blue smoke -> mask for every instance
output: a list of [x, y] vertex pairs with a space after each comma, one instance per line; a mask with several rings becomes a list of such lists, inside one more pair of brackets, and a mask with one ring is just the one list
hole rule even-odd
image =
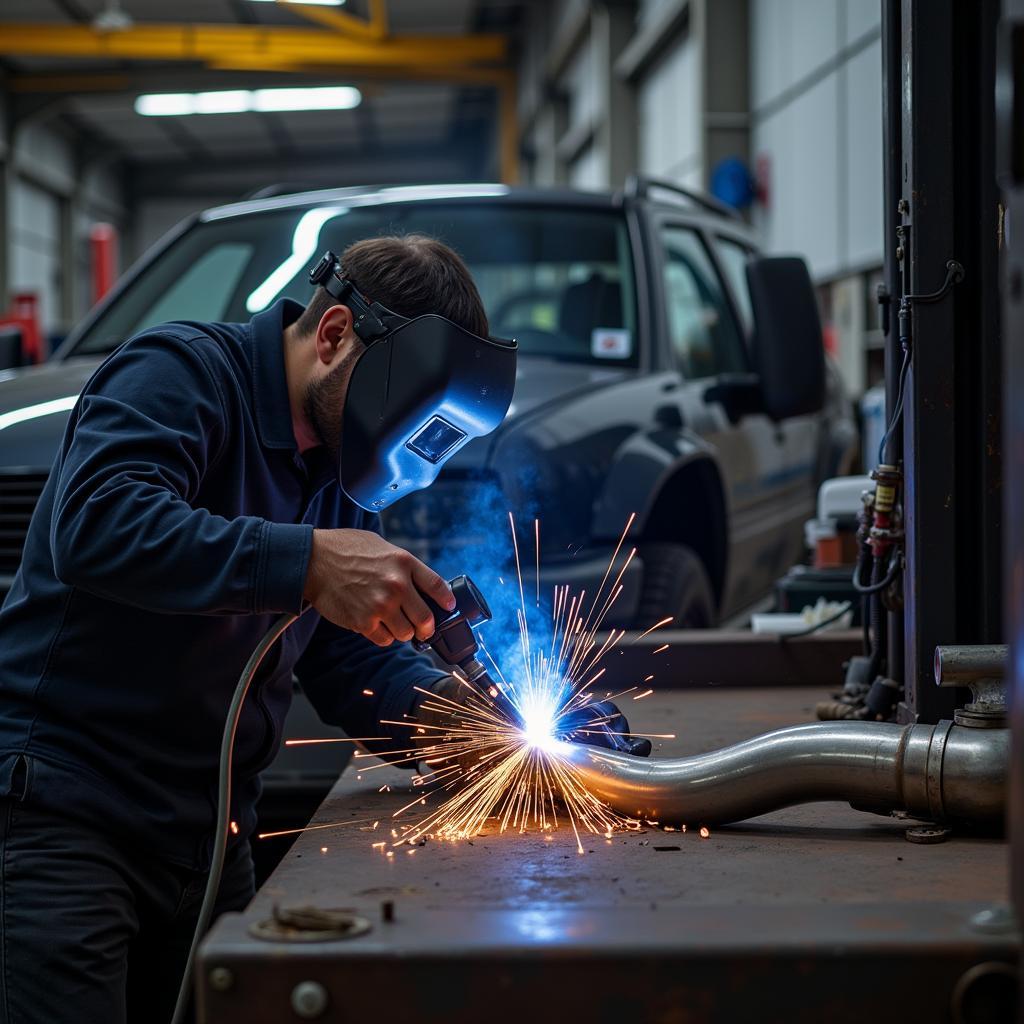
[[[431, 566], [447, 579], [463, 573], [472, 578], [483, 594], [492, 611], [492, 621], [480, 627], [477, 633], [506, 680], [513, 685], [524, 676], [523, 652], [519, 637], [517, 613], [524, 605], [532, 649], [549, 650], [552, 638], [552, 593], [537, 593], [537, 559], [533, 510], [513, 511], [522, 575], [522, 601], [517, 577], [507, 498], [495, 482], [483, 482], [473, 490], [472, 513], [474, 524], [461, 524], [439, 539], [439, 555], [431, 559]], [[491, 668], [485, 656], [482, 661]]]

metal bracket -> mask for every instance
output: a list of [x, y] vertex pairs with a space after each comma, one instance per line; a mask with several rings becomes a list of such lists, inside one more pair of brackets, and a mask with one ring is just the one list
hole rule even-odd
[[955, 284], [961, 283], [965, 276], [965, 271], [963, 267], [958, 261], [951, 259], [946, 262], [946, 275], [943, 283], [938, 290], [931, 293], [903, 295], [901, 302], [909, 304], [918, 303], [924, 304], [938, 302], [950, 291]]

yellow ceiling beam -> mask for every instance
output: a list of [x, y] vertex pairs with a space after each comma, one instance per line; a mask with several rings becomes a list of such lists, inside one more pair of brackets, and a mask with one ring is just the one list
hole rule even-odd
[[370, 40], [315, 29], [268, 26], [141, 24], [116, 32], [96, 32], [90, 26], [12, 23], [0, 23], [0, 56], [178, 61], [196, 61], [209, 64], [256, 61], [268, 64], [345, 66], [356, 69], [402, 68], [409, 65], [439, 67], [504, 61], [508, 52], [505, 37], [493, 33], [456, 36], [406, 35]]
[[327, 9], [321, 6], [304, 4], [291, 0], [289, 9], [300, 16], [330, 29], [362, 38], [381, 39], [388, 35], [388, 22], [386, 8], [386, 0], [370, 0], [370, 16], [369, 20], [356, 17], [346, 12]]

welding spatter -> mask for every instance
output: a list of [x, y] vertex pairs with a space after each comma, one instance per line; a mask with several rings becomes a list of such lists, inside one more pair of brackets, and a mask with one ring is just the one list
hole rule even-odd
[[[414, 640], [412, 645], [423, 652], [430, 647], [445, 664], [458, 668], [479, 696], [516, 728], [523, 728], [523, 721], [516, 707], [502, 688], [491, 677], [477, 657], [479, 648], [474, 629], [492, 618], [489, 606], [478, 588], [468, 576], [462, 575], [448, 581], [457, 602], [452, 612], [443, 608], [425, 594], [420, 593], [434, 616], [435, 632], [425, 641]], [[630, 737], [628, 722], [615, 705], [608, 701], [600, 701], [581, 706], [564, 724], [564, 732], [560, 737], [641, 756], [650, 755], [651, 745], [649, 739]]]

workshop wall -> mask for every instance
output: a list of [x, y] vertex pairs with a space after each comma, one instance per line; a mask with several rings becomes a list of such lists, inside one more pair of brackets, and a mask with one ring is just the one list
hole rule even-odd
[[44, 334], [56, 344], [71, 326], [92, 305], [89, 233], [94, 222], [108, 222], [122, 233], [128, 218], [119, 170], [111, 162], [82, 162], [76, 147], [80, 141], [64, 130], [29, 121], [19, 125], [2, 157], [5, 162], [3, 202], [6, 208], [8, 229], [3, 240], [8, 292], [32, 292], [38, 296], [40, 321]]
[[803, 252], [818, 280], [832, 279], [882, 263], [882, 182], [880, 9], [876, 0], [751, 0], [751, 137], [754, 159], [762, 187], [762, 201], [755, 205], [752, 218], [770, 250]]

